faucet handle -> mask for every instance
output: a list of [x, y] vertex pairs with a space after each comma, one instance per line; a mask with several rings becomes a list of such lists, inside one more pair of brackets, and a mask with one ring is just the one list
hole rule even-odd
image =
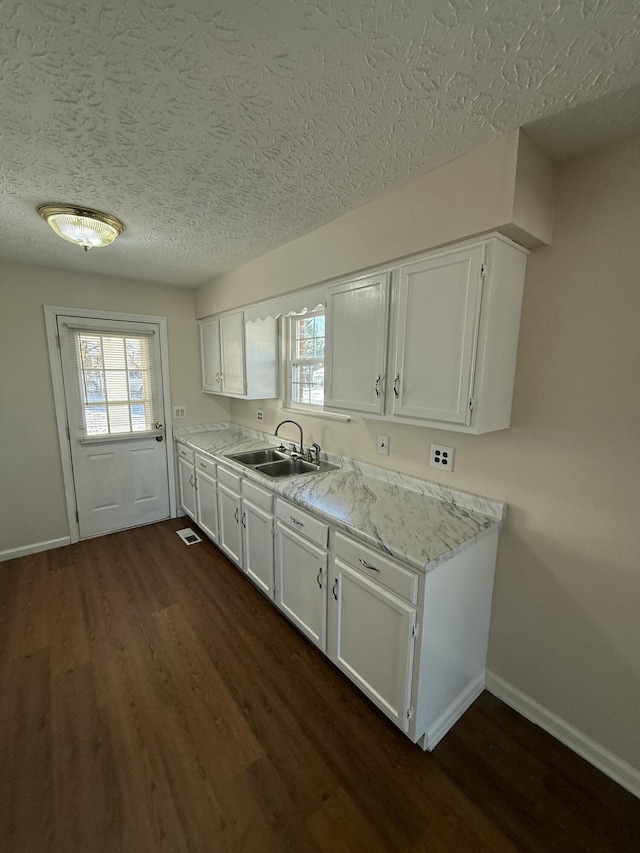
[[318, 464], [320, 463], [320, 455], [321, 448], [319, 444], [314, 441], [312, 445], [308, 450], [307, 457], [309, 462], [313, 462], [315, 457], [315, 463]]

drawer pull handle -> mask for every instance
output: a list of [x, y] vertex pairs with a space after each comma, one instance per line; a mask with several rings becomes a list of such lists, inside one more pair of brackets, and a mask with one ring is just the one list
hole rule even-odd
[[381, 375], [377, 375], [374, 387], [376, 397], [380, 397], [380, 389]]
[[366, 561], [360, 558], [359, 563], [365, 568], [379, 573], [380, 569], [367, 563]]
[[301, 527], [304, 527], [304, 523], [298, 520], [293, 516], [290, 516], [292, 522], [297, 525]]
[[337, 593], [338, 580], [337, 577], [332, 588], [332, 592], [335, 599], [337, 602], [338, 598]]
[[400, 375], [397, 373], [394, 378], [393, 385], [393, 392], [395, 397], [397, 398], [399, 397], [398, 384], [400, 379]]
[[239, 509], [237, 506], [234, 514], [236, 522], [239, 523]]
[[247, 526], [246, 521], [246, 512], [243, 512], [242, 519], [242, 525], [245, 530]]
[[322, 568], [320, 568], [317, 577], [317, 582], [320, 589], [322, 589]]

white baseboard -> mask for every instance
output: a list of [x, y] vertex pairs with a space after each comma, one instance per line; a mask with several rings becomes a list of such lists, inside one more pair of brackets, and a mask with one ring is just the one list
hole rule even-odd
[[426, 750], [431, 751], [483, 691], [485, 686], [484, 672], [462, 692], [445, 710], [427, 730], [421, 742], [422, 748]]
[[534, 700], [530, 697], [490, 671], [486, 673], [486, 689], [529, 720], [539, 726], [640, 799], [640, 771], [622, 760]]
[[57, 539], [41, 542], [17, 548], [0, 551], [0, 561], [4, 561], [48, 550], [65, 546], [71, 543], [70, 536]]

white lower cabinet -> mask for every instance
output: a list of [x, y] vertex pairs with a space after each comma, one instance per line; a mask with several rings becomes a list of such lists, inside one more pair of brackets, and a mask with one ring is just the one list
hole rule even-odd
[[[275, 541], [276, 545], [276, 589], [275, 602], [285, 615], [313, 642], [322, 650], [326, 650], [327, 584], [328, 556], [326, 546], [328, 527], [309, 515], [278, 499]], [[299, 530], [308, 529], [313, 537], [317, 540], [318, 525], [324, 528], [324, 546], [308, 539], [308, 534], [291, 529], [291, 524], [297, 524]]]
[[242, 536], [241, 513], [241, 496], [218, 480], [219, 547], [237, 566], [242, 567]]
[[240, 477], [226, 468], [218, 466], [218, 507], [219, 529], [218, 545], [224, 552], [267, 596], [273, 600], [274, 590], [274, 565], [272, 493]]
[[181, 507], [184, 511], [191, 519], [195, 520], [197, 511], [196, 504], [196, 490], [194, 456], [194, 451], [179, 443], [176, 450], [178, 473], [179, 501]]
[[243, 481], [242, 514], [243, 542], [243, 566], [248, 576], [263, 593], [273, 600], [274, 596], [274, 521], [271, 508], [273, 497], [269, 492], [247, 481]]
[[401, 728], [407, 732], [412, 714], [411, 699], [412, 673], [417, 620], [417, 607], [404, 601], [337, 557], [334, 562], [335, 573], [332, 589], [336, 610], [336, 622], [330, 645], [330, 656], [334, 662], [367, 696], [376, 705]]
[[328, 621], [328, 654], [335, 664], [412, 740], [431, 750], [484, 689], [486, 656], [497, 543], [497, 531], [426, 573], [418, 572], [337, 531], [334, 535], [333, 556], [330, 567], [330, 589]]
[[[390, 720], [423, 749], [432, 749], [484, 689], [486, 658], [498, 533], [497, 529], [427, 572], [418, 571], [332, 527], [322, 520], [221, 464], [211, 471], [212, 462], [196, 458], [198, 523], [226, 554], [304, 635], [310, 639]], [[193, 464], [187, 457], [178, 457], [183, 506], [188, 503]]]
[[217, 485], [215, 471], [215, 463], [200, 455], [196, 454], [195, 459], [196, 501], [196, 521], [198, 525], [212, 541], [217, 542], [218, 536], [218, 516]]

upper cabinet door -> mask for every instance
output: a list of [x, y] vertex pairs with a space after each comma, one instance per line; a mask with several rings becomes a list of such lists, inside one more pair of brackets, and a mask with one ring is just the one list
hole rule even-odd
[[222, 389], [224, 393], [241, 395], [245, 395], [244, 350], [244, 340], [243, 317], [242, 311], [222, 316], [219, 321], [220, 325], [221, 354], [222, 366]]
[[329, 408], [380, 414], [384, 413], [384, 395], [389, 297], [389, 273], [377, 276], [363, 278], [330, 288], [328, 292], [327, 309], [327, 334], [325, 348], [325, 406]]
[[413, 263], [402, 265], [399, 271], [395, 364], [390, 377], [393, 415], [466, 425], [471, 421], [471, 396], [482, 288], [482, 268], [485, 252], [484, 244], [457, 251], [445, 252]]
[[222, 392], [221, 376], [222, 370], [220, 352], [221, 354], [220, 339], [220, 321], [216, 318], [212, 318], [199, 322], [200, 335], [201, 368], [202, 374], [202, 389], [206, 392], [218, 393]]

